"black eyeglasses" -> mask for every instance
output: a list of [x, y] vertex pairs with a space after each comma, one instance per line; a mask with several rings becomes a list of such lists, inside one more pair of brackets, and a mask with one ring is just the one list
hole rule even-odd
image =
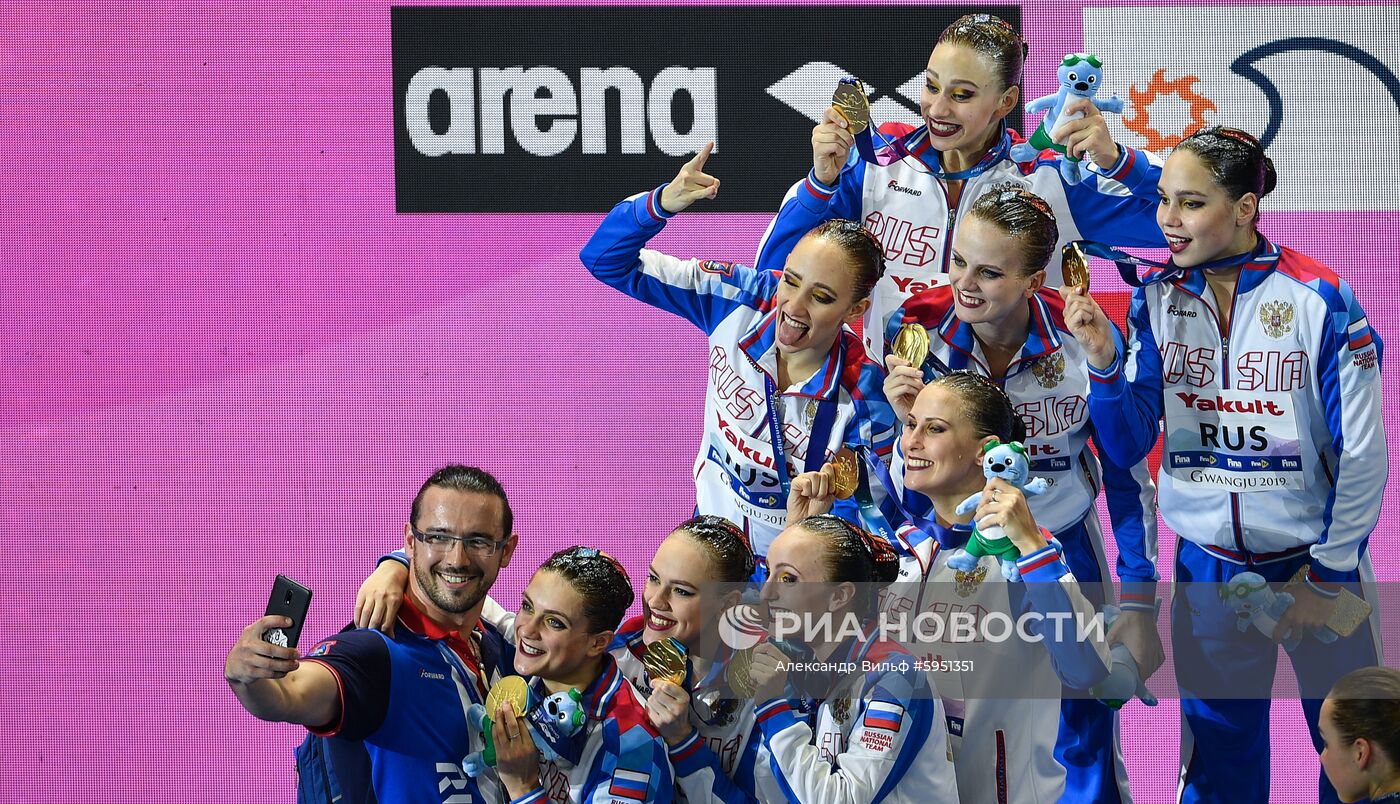
[[484, 558], [491, 557], [508, 542], [508, 538], [497, 541], [479, 536], [460, 537], [441, 533], [423, 533], [410, 523], [409, 528], [415, 539], [427, 545], [430, 550], [434, 552], [444, 553], [450, 551], [454, 543], [460, 543], [467, 553]]

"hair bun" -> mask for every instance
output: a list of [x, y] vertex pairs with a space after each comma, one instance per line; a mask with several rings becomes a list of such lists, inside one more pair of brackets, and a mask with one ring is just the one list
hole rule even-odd
[[872, 559], [873, 571], [872, 581], [881, 585], [886, 585], [898, 578], [900, 561], [897, 554], [884, 538], [877, 536], [862, 528], [854, 526]]
[[1261, 196], [1266, 196], [1275, 189], [1277, 182], [1277, 173], [1273, 162], [1271, 158], [1265, 155], [1263, 159], [1263, 183]]

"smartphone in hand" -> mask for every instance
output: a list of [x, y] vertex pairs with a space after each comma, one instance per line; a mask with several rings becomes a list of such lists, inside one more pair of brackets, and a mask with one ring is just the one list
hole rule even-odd
[[295, 648], [309, 608], [312, 592], [300, 584], [280, 573], [276, 578], [269, 600], [265, 615], [280, 615], [288, 617], [293, 621], [290, 627], [269, 629], [263, 633], [263, 640], [277, 646]]

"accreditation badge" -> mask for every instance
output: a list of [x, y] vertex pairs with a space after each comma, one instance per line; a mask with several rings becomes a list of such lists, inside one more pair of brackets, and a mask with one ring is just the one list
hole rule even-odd
[[1303, 488], [1304, 468], [1300, 447], [1295, 399], [1289, 394], [1252, 392], [1233, 389], [1199, 389], [1195, 391], [1172, 391], [1164, 395], [1165, 441], [1163, 464], [1176, 482], [1240, 493]]

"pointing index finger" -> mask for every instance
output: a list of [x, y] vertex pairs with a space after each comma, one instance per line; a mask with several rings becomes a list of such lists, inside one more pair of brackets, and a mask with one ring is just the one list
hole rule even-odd
[[714, 142], [710, 141], [689, 161], [688, 166], [697, 171], [703, 171], [704, 166], [712, 152], [714, 147]]

